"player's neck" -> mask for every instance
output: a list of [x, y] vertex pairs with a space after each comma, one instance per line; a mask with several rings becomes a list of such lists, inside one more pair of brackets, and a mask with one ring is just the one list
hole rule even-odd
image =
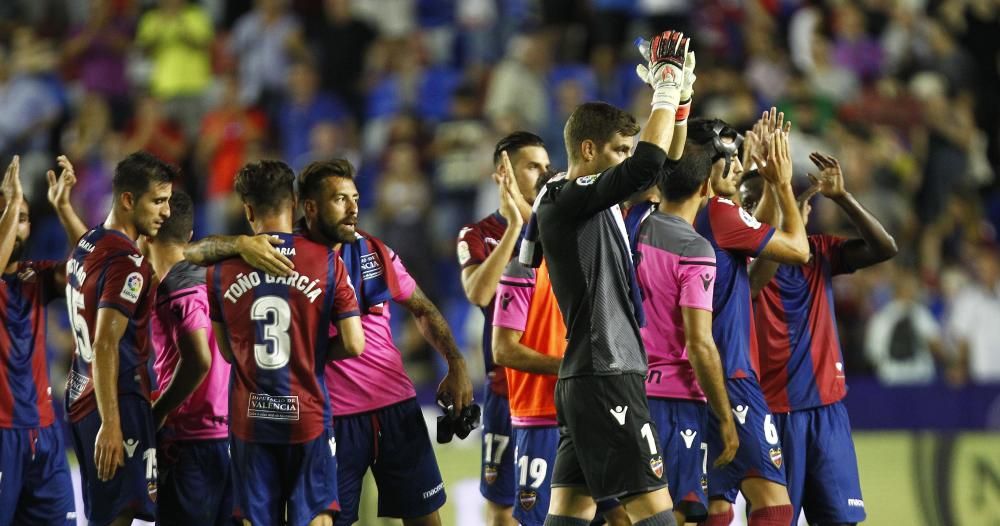
[[10, 274], [15, 273], [17, 269], [19, 264], [19, 260], [12, 259], [11, 260], [4, 270], [4, 274]]
[[103, 224], [103, 227], [108, 230], [116, 230], [123, 233], [130, 239], [134, 241], [138, 239], [138, 231], [134, 224], [128, 221], [123, 220], [118, 211], [113, 208]]
[[256, 218], [252, 225], [255, 233], [258, 234], [267, 232], [286, 233], [292, 233], [293, 219], [291, 215], [287, 213], [278, 213], [273, 215]]
[[161, 279], [165, 276], [174, 265], [185, 259], [184, 254], [184, 245], [169, 244], [160, 246], [150, 246], [148, 261], [156, 274]]
[[702, 198], [700, 195], [694, 195], [683, 201], [676, 202], [672, 202], [664, 200], [659, 204], [658, 209], [661, 212], [673, 215], [680, 217], [689, 223], [693, 224], [696, 216], [701, 206]]

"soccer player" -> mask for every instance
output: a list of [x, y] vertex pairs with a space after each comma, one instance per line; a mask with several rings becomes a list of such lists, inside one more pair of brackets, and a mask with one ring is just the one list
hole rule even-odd
[[151, 335], [156, 353], [154, 369], [161, 392], [152, 406], [157, 435], [157, 465], [159, 473], [157, 523], [163, 525], [222, 525], [231, 523], [232, 499], [228, 445], [228, 399], [230, 366], [220, 355], [209, 318], [205, 270], [185, 260], [183, 252], [192, 235], [193, 223], [193, 204], [188, 194], [175, 190], [169, 201], [171, 215], [162, 225], [155, 237], [140, 237], [140, 245], [159, 280], [151, 314]]
[[55, 422], [45, 345], [45, 306], [60, 295], [65, 285], [64, 263], [52, 261], [22, 261], [21, 257], [30, 232], [29, 210], [23, 196], [19, 173], [19, 157], [15, 156], [7, 169], [0, 187], [0, 206], [4, 210], [0, 220], [0, 265], [4, 269], [0, 282], [0, 475], [0, 525], [57, 525], [76, 526], [76, 516], [72, 485], [60, 428]]
[[[760, 267], [755, 264], [749, 271], [753, 288], [756, 332], [760, 355], [761, 386], [770, 408], [775, 414], [775, 426], [781, 440], [790, 497], [796, 519], [803, 508], [810, 524], [835, 525], [863, 522], [865, 513], [848, 415], [841, 401], [846, 393], [844, 367], [833, 306], [831, 280], [833, 276], [852, 272], [892, 258], [897, 252], [894, 239], [871, 213], [864, 209], [845, 188], [843, 173], [837, 159], [814, 152], [809, 157], [819, 170], [812, 178], [814, 186], [803, 201], [803, 219], [808, 220], [808, 198], [816, 191], [837, 204], [857, 229], [859, 237], [847, 238], [821, 234], [808, 236], [811, 259], [802, 266], [781, 265], [759, 278]], [[757, 203], [765, 189], [759, 179], [742, 181], [741, 188], [744, 203]]]
[[111, 211], [104, 223], [79, 235], [83, 224], [68, 215], [65, 207], [57, 207], [57, 212], [75, 246], [66, 267], [66, 300], [76, 348], [67, 385], [67, 408], [77, 457], [80, 463], [85, 512], [91, 525], [128, 525], [135, 518], [154, 521], [157, 490], [157, 474], [154, 426], [150, 405], [150, 383], [147, 371], [151, 268], [135, 243], [139, 235], [154, 236], [170, 214], [169, 205], [175, 169], [147, 152], [135, 152], [117, 164], [112, 182], [113, 202]]
[[[512, 517], [515, 487], [513, 450], [509, 446], [512, 433], [505, 370], [493, 363], [491, 348], [494, 295], [502, 273], [513, 255], [520, 238], [523, 226], [531, 214], [531, 204], [535, 198], [535, 187], [539, 178], [547, 174], [549, 167], [549, 158], [542, 139], [532, 133], [521, 131], [506, 136], [497, 143], [494, 153], [495, 179], [502, 194], [507, 193], [514, 201], [516, 206], [504, 207], [476, 223], [464, 226], [458, 235], [457, 252], [463, 289], [470, 302], [482, 308], [486, 320], [483, 328], [482, 345], [487, 378], [483, 410], [483, 438], [480, 492], [487, 501], [487, 525], [492, 526], [517, 526]], [[513, 177], [503, 177], [501, 156], [506, 151], [513, 169]]]
[[732, 202], [744, 169], [736, 152], [743, 138], [723, 121], [696, 119], [689, 123], [688, 142], [708, 146], [712, 149], [711, 164], [703, 163], [699, 169], [708, 171], [712, 196], [698, 213], [694, 224], [697, 232], [711, 243], [716, 257], [716, 276], [713, 294], [713, 337], [721, 356], [726, 380], [726, 388], [737, 426], [739, 448], [733, 461], [725, 466], [715, 466], [715, 461], [726, 450], [718, 415], [710, 414], [705, 432], [708, 446], [708, 462], [713, 464], [708, 473], [709, 518], [703, 523], [709, 526], [729, 525], [733, 517], [732, 504], [740, 490], [753, 507], [748, 521], [751, 526], [789, 524], [792, 512], [786, 489], [779, 438], [759, 385], [746, 258], [755, 257], [795, 264], [804, 263], [809, 256], [804, 227], [798, 214], [791, 184], [792, 169], [786, 130], [769, 128], [767, 162], [755, 155], [761, 173], [774, 188], [775, 198], [784, 215], [779, 229], [763, 223]]
[[704, 198], [711, 194], [709, 175], [715, 152], [712, 146], [691, 140], [685, 145], [682, 156], [659, 182], [661, 201], [658, 208], [643, 222], [638, 234], [637, 278], [643, 293], [643, 307], [648, 323], [640, 330], [650, 360], [646, 384], [649, 405], [666, 459], [666, 470], [677, 523], [697, 523], [707, 518], [707, 445], [705, 441], [705, 424], [708, 418], [706, 399], [719, 423], [723, 448], [713, 466], [722, 466], [732, 461], [739, 445], [718, 351], [712, 335], [712, 303], [716, 273], [716, 256], [711, 244], [694, 230], [693, 223]]
[[[282, 240], [280, 250], [294, 267], [292, 275], [282, 277], [260, 271], [237, 259], [228, 259], [209, 268], [206, 277], [213, 331], [221, 353], [233, 365], [230, 398], [230, 422], [235, 514], [246, 525], [330, 526], [338, 509], [336, 441], [334, 437], [329, 398], [323, 375], [327, 361], [361, 355], [365, 345], [355, 295], [343, 265], [334, 250], [291, 233], [296, 207], [293, 171], [282, 162], [265, 160], [244, 165], [236, 177], [235, 188], [243, 200], [245, 213], [255, 233], [267, 233]], [[333, 324], [338, 332], [335, 340], [327, 337]]]
[[306, 235], [312, 240], [337, 251], [355, 288], [366, 342], [366, 352], [358, 358], [331, 362], [327, 367], [326, 380], [333, 408], [335, 430], [340, 452], [337, 475], [342, 510], [336, 521], [339, 526], [357, 522], [363, 480], [366, 472], [372, 470], [379, 492], [379, 516], [400, 518], [406, 526], [441, 525], [438, 510], [446, 501], [443, 482], [413, 385], [404, 368], [400, 352], [394, 344], [390, 323], [390, 301], [397, 303], [413, 315], [423, 336], [447, 361], [449, 370], [438, 389], [438, 396], [453, 402], [456, 412], [472, 403], [472, 386], [464, 359], [459, 351], [446, 321], [409, 274], [400, 258], [378, 238], [357, 228], [359, 195], [354, 181], [355, 170], [347, 160], [313, 162], [300, 173], [299, 180]]
[[552, 476], [552, 493], [546, 526], [575, 526], [588, 524], [596, 509], [595, 501], [620, 498], [632, 523], [641, 526], [675, 525], [670, 498], [663, 475], [663, 457], [648, 409], [644, 381], [648, 365], [639, 330], [642, 313], [627, 237], [619, 203], [654, 184], [670, 147], [683, 77], [687, 41], [680, 32], [667, 31], [652, 39], [646, 78], [653, 88], [652, 111], [631, 157], [633, 138], [640, 131], [634, 117], [606, 103], [584, 103], [568, 119], [564, 132], [569, 162], [568, 172], [547, 184], [536, 201], [538, 236], [549, 270], [552, 288], [567, 326], [568, 342], [554, 392], [560, 433], [558, 450]]

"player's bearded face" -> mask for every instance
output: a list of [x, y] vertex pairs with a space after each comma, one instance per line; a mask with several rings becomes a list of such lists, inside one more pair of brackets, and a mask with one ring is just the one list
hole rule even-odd
[[152, 237], [156, 235], [162, 225], [170, 215], [169, 200], [172, 194], [172, 185], [168, 183], [158, 183], [149, 190], [141, 195], [134, 203], [134, 223], [139, 234]]
[[329, 177], [324, 181], [323, 194], [318, 206], [317, 226], [322, 234], [329, 240], [342, 243], [350, 243], [355, 240], [358, 217], [358, 203], [359, 195], [355, 184], [353, 180], [341, 177]]

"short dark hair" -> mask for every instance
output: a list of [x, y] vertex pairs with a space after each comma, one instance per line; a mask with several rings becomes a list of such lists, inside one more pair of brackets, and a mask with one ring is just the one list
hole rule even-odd
[[194, 221], [193, 204], [190, 196], [182, 191], [174, 190], [169, 200], [170, 216], [161, 225], [155, 239], [159, 242], [184, 244], [189, 241]]
[[640, 128], [633, 116], [627, 112], [605, 102], [587, 102], [577, 107], [567, 120], [564, 130], [564, 138], [569, 159], [573, 161], [579, 160], [579, 145], [586, 140], [591, 140], [600, 147], [612, 140], [615, 133], [630, 137], [639, 133]]
[[282, 161], [272, 160], [262, 160], [245, 164], [238, 173], [235, 180], [235, 189], [245, 203], [251, 205], [261, 213], [267, 214], [277, 211], [284, 201], [294, 200], [295, 193], [294, 189], [295, 177], [294, 173], [290, 167]]
[[714, 147], [710, 144], [699, 143], [692, 139], [689, 135], [684, 147], [683, 153], [680, 159], [662, 173], [659, 182], [660, 193], [667, 202], [674, 202], [685, 200], [693, 195], [709, 177], [713, 163]]
[[500, 164], [501, 155], [503, 151], [507, 151], [509, 157], [517, 153], [520, 149], [530, 146], [536, 146], [544, 148], [545, 144], [541, 137], [530, 132], [524, 131], [516, 131], [504, 137], [496, 144], [493, 156], [494, 165]]
[[145, 151], [140, 150], [132, 153], [117, 164], [112, 181], [112, 188], [115, 198], [126, 192], [131, 193], [136, 199], [150, 190], [153, 185], [164, 183], [172, 183], [177, 175], [177, 169], [173, 166]]
[[728, 123], [720, 119], [714, 118], [696, 118], [688, 120], [687, 140], [702, 144], [710, 143], [716, 135], [715, 128], [720, 127], [719, 135], [726, 137], [735, 137], [739, 132]]
[[301, 171], [298, 180], [298, 187], [300, 195], [305, 199], [316, 199], [322, 181], [329, 177], [337, 177], [354, 180], [356, 176], [355, 170], [351, 163], [345, 159], [335, 159], [324, 161], [316, 161], [309, 164]]

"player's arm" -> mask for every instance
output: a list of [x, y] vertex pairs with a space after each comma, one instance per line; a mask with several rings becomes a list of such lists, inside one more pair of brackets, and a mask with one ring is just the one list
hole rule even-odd
[[458, 256], [463, 267], [461, 277], [464, 292], [470, 302], [484, 308], [495, 295], [496, 288], [504, 269], [511, 258], [522, 230], [524, 220], [518, 207], [513, 172], [507, 153], [503, 151], [501, 155], [502, 160], [500, 173], [496, 174], [500, 197], [499, 213], [507, 220], [507, 227], [496, 248], [478, 264], [468, 264], [469, 258], [474, 257], [471, 250], [475, 249], [477, 259], [484, 253], [484, 242], [478, 232], [465, 230], [459, 239]]
[[448, 371], [438, 387], [438, 394], [448, 393], [455, 404], [455, 410], [459, 411], [473, 402], [473, 387], [464, 358], [458, 348], [447, 322], [438, 309], [417, 285], [408, 299], [398, 302], [409, 311], [416, 321], [418, 329], [426, 340], [446, 361], [448, 365]]
[[212, 320], [213, 332], [220, 354], [226, 362], [232, 364], [234, 361], [234, 356], [227, 336], [227, 328], [225, 324], [221, 322]]
[[243, 235], [233, 236], [214, 235], [206, 237], [196, 242], [188, 244], [184, 250], [185, 259], [196, 265], [203, 266], [208, 266], [232, 257], [241, 257], [245, 262], [253, 267], [275, 276], [290, 276], [294, 268], [294, 264], [274, 247], [285, 243], [280, 238], [265, 234], [250, 236]]
[[537, 374], [557, 375], [562, 361], [560, 358], [543, 354], [520, 343], [523, 331], [494, 325], [492, 336], [492, 350], [494, 362], [499, 365], [525, 372]]
[[[759, 293], [770, 281], [775, 275], [780, 264], [772, 260], [760, 258], [756, 258], [750, 263], [748, 271], [752, 298], [756, 298]], [[798, 197], [799, 209], [805, 223], [807, 220], [811, 209], [810, 200], [818, 191], [818, 187], [812, 187]], [[773, 192], [770, 185], [765, 185], [765, 195]]]
[[773, 188], [781, 216], [781, 224], [760, 252], [759, 257], [784, 264], [800, 265], [809, 262], [809, 247], [803, 219], [798, 210], [798, 205], [792, 187], [792, 164], [787, 133], [781, 129], [772, 133], [768, 141], [768, 154], [766, 162], [758, 156], [754, 160], [758, 166], [763, 166], [760, 173]]
[[0, 219], [0, 269], [5, 269], [10, 261], [16, 241], [17, 229], [20, 219], [23, 203], [23, 191], [19, 175], [19, 156], [15, 155], [5, 173], [0, 189], [7, 204]]
[[118, 309], [104, 307], [97, 310], [95, 337], [92, 344], [94, 357], [92, 365], [95, 398], [101, 421], [101, 425], [96, 437], [95, 460], [99, 479], [103, 481], [111, 480], [119, 466], [124, 466], [124, 452], [118, 400], [119, 344], [128, 326], [128, 317]]
[[162, 427], [169, 413], [178, 407], [199, 387], [206, 376], [211, 366], [211, 352], [205, 327], [188, 331], [182, 331], [178, 334], [177, 343], [179, 351], [179, 360], [169, 385], [161, 393], [160, 397], [153, 403], [152, 409], [157, 430]]
[[360, 316], [356, 315], [336, 320], [335, 324], [337, 328], [337, 336], [330, 340], [329, 360], [333, 361], [357, 357], [363, 353], [365, 345], [365, 340]]
[[724, 449], [715, 462], [716, 467], [732, 462], [739, 445], [729, 399], [727, 394], [721, 360], [712, 333], [712, 312], [697, 308], [681, 307], [685, 334], [685, 343], [688, 357], [695, 372], [696, 376], [713, 412], [719, 420], [724, 444]]
[[667, 153], [667, 158], [672, 161], [678, 161], [682, 156], [687, 135], [687, 123], [693, 100], [693, 86], [696, 80], [695, 69], [695, 51], [687, 51], [683, 68], [683, 81], [680, 93], [679, 104], [675, 113], [675, 120], [674, 129], [669, 149]]
[[73, 167], [65, 155], [61, 155], [57, 159], [61, 172], [58, 178], [53, 170], [47, 171], [48, 189], [47, 196], [67, 234], [68, 241], [72, 246], [89, 230], [75, 211], [70, 200], [71, 190], [77, 181]]
[[329, 359], [336, 360], [360, 356], [363, 352], [365, 347], [365, 338], [360, 316], [360, 312], [354, 287], [338, 254], [330, 248], [327, 254], [329, 267], [333, 268], [335, 284], [332, 297], [327, 299], [331, 304], [331, 319], [336, 327], [338, 335], [330, 342]]
[[838, 159], [815, 152], [810, 155], [810, 159], [819, 169], [819, 173], [815, 175], [810, 174], [810, 178], [824, 196], [834, 201], [845, 213], [861, 237], [846, 241], [841, 248], [841, 261], [846, 268], [853, 270], [867, 267], [890, 259], [898, 253], [896, 242], [879, 221], [856, 200], [852, 194], [846, 190], [842, 171]]

